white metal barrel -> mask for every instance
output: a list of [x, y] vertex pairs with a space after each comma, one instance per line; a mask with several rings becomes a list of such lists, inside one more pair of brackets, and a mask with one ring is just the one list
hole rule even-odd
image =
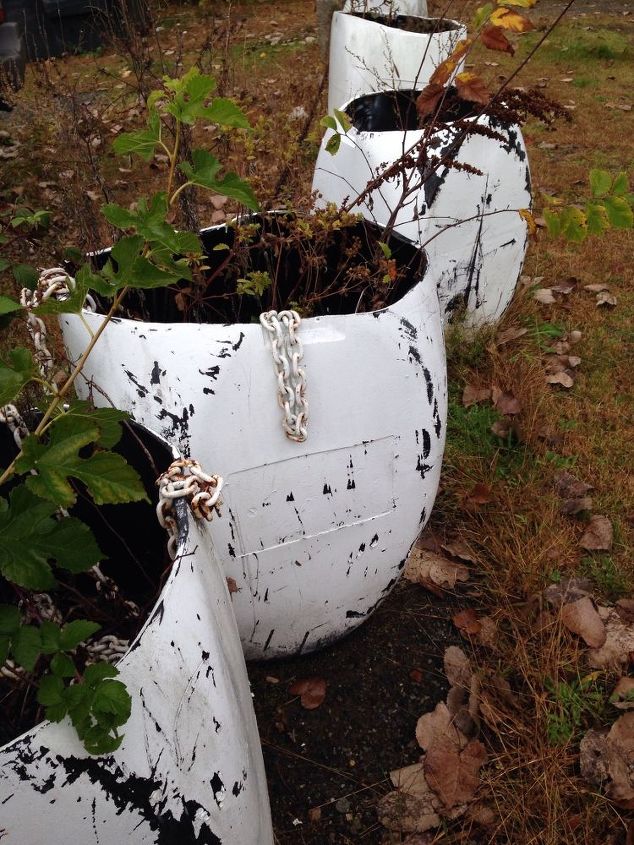
[[[225, 579], [209, 536], [209, 524], [195, 521], [185, 501], [176, 502], [179, 536], [176, 559], [159, 597], [137, 638], [117, 665], [132, 699], [132, 715], [123, 728], [124, 740], [116, 752], [98, 757], [88, 755], [69, 722], [44, 722], [0, 749], [0, 832], [16, 845], [66, 845], [70, 842], [109, 845], [175, 842], [201, 842], [228, 845], [273, 845], [273, 836], [263, 761], [246, 668]], [[134, 529], [145, 536], [158, 531], [164, 544], [166, 536], [154, 518], [150, 524], [137, 524]], [[157, 560], [157, 583], [162, 568]]]
[[[405, 173], [410, 187], [420, 186], [406, 197], [396, 216], [395, 231], [422, 245], [428, 256], [430, 273], [436, 280], [444, 319], [466, 308], [466, 322], [474, 326], [496, 321], [510, 303], [521, 272], [528, 242], [527, 225], [517, 209], [529, 209], [532, 202], [529, 164], [520, 126], [504, 124], [486, 116], [466, 120], [500, 134], [503, 140], [471, 133], [455, 123], [444, 124], [432, 133], [427, 144], [428, 153], [439, 159], [450, 158], [458, 167], [439, 166], [430, 174], [408, 168]], [[328, 129], [321, 143], [312, 188], [318, 192], [317, 205], [340, 204], [363, 193], [368, 183], [424, 138], [424, 131], [416, 128], [415, 92], [401, 91], [361, 97], [345, 105], [355, 125], [344, 135], [338, 152], [333, 156], [325, 150], [332, 132]], [[405, 182], [402, 175], [380, 184], [354, 209], [380, 225], [385, 225], [402, 199]]]
[[[101, 388], [92, 392], [95, 400], [129, 410], [136, 419], [224, 476], [223, 507], [211, 525], [214, 548], [239, 589], [231, 596], [246, 657], [265, 658], [308, 652], [336, 639], [366, 619], [397, 581], [409, 550], [429, 516], [437, 490], [445, 437], [446, 405], [445, 354], [436, 286], [426, 274], [393, 305], [375, 312], [338, 314], [303, 319], [298, 334], [303, 346], [309, 413], [308, 439], [301, 444], [288, 439], [282, 430], [277, 381], [268, 333], [259, 323], [218, 324], [164, 323], [117, 319], [107, 327], [83, 369], [86, 377]], [[77, 315], [62, 315], [60, 322], [70, 360], [77, 360], [89, 342], [88, 328]], [[203, 233], [209, 249], [228, 237], [222, 227]], [[104, 317], [84, 311], [83, 318], [94, 332]], [[87, 382], [77, 388], [84, 394], [90, 390]]]

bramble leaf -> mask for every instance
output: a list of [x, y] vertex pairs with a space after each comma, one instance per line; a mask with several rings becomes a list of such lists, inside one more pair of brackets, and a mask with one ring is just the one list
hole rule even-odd
[[11, 649], [13, 657], [17, 663], [23, 667], [28, 671], [33, 671], [41, 652], [39, 631], [35, 626], [29, 625], [20, 626], [20, 627], [12, 639]]
[[12, 605], [0, 604], [0, 635], [12, 635], [17, 631], [20, 625], [20, 614], [18, 608]]
[[68, 623], [62, 627], [60, 635], [60, 649], [66, 651], [71, 651], [76, 648], [79, 644], [86, 640], [99, 630], [101, 626], [99, 624], [85, 620], [75, 620]]
[[160, 117], [156, 111], [150, 111], [146, 129], [132, 131], [120, 134], [113, 142], [113, 149], [118, 155], [133, 154], [137, 155], [147, 162], [151, 160], [153, 156], [157, 145], [161, 137], [161, 132]]
[[83, 483], [97, 504], [120, 503], [132, 501], [147, 500], [145, 490], [136, 471], [118, 454], [98, 451], [86, 458], [80, 457], [79, 450], [91, 443], [97, 442], [101, 435], [98, 425], [64, 416], [55, 420], [50, 429], [48, 442], [42, 443], [33, 434], [24, 440], [22, 454], [16, 465], [19, 472], [36, 471], [37, 475], [30, 475], [25, 482], [30, 491], [43, 498], [67, 507], [76, 502], [76, 493], [68, 479], [72, 477]]
[[60, 678], [71, 678], [75, 676], [76, 670], [75, 664], [69, 656], [63, 653], [56, 653], [51, 661], [50, 668], [53, 674]]
[[608, 219], [611, 225], [615, 228], [621, 228], [626, 229], [631, 228], [634, 224], [634, 214], [627, 199], [621, 196], [609, 196], [604, 198], [604, 203]]
[[103, 558], [90, 529], [76, 518], [68, 517], [58, 520], [53, 518], [56, 508], [54, 503], [42, 501], [23, 486], [12, 489], [9, 501], [0, 497], [0, 573], [9, 580], [25, 588], [39, 590], [51, 588], [56, 583], [48, 561], [55, 561], [58, 566], [73, 572], [84, 571]]
[[34, 378], [38, 377], [39, 373], [36, 369], [31, 352], [25, 348], [19, 347], [9, 351], [10, 363], [0, 362], [0, 406], [10, 403], [15, 399], [25, 385]]
[[601, 203], [588, 203], [586, 206], [586, 213], [588, 234], [595, 235], [600, 235], [610, 226], [605, 206]]
[[341, 142], [341, 134], [337, 132], [330, 137], [325, 147], [326, 150], [329, 154], [334, 155], [338, 152]]
[[612, 177], [610, 173], [606, 171], [597, 169], [590, 170], [589, 177], [591, 190], [593, 198], [599, 198], [608, 194], [612, 185]]
[[9, 297], [0, 295], [0, 315], [11, 313], [16, 311], [21, 310], [22, 307], [20, 303], [14, 300]]
[[227, 173], [222, 179], [217, 177], [221, 167], [217, 158], [205, 150], [197, 149], [192, 152], [192, 164], [184, 162], [179, 166], [191, 184], [213, 190], [220, 194], [233, 198], [253, 210], [257, 210], [259, 206], [251, 187], [246, 181], [242, 180], [233, 172]]

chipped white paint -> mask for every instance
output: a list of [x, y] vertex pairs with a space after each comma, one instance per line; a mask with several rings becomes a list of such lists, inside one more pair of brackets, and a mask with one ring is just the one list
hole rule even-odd
[[[528, 159], [520, 127], [499, 125], [486, 116], [477, 121], [500, 132], [505, 142], [469, 133], [460, 144], [461, 131], [450, 123], [432, 135], [428, 148], [430, 153], [440, 158], [449, 155], [454, 161], [474, 166], [483, 173], [479, 175], [440, 166], [421, 186], [424, 176], [408, 171], [409, 186], [420, 186], [404, 202], [396, 218], [395, 231], [425, 247], [429, 261], [429, 271], [436, 281], [444, 319], [466, 307], [466, 322], [474, 327], [498, 320], [511, 301], [522, 268], [527, 246], [527, 226], [516, 209], [530, 208], [532, 202]], [[317, 205], [333, 202], [339, 204], [360, 194], [388, 163], [394, 162], [424, 137], [420, 130], [401, 131], [399, 120], [393, 115], [390, 128], [385, 131], [361, 131], [354, 127], [343, 137], [338, 153], [334, 157], [324, 149], [332, 132], [328, 130], [323, 139], [316, 166], [312, 189], [320, 194]], [[381, 225], [386, 224], [403, 195], [403, 176], [384, 183], [362, 203], [353, 209]], [[351, 115], [359, 108], [359, 126], [369, 125], [378, 113], [384, 127], [385, 111], [378, 101], [390, 95], [376, 95], [346, 105]]]
[[[66, 845], [71, 842], [83, 845], [151, 845], [172, 845], [193, 841], [219, 845], [273, 845], [273, 836], [262, 756], [245, 664], [225, 579], [209, 536], [209, 524], [195, 521], [184, 501], [176, 502], [180, 535], [176, 558], [171, 573], [146, 624], [117, 668], [133, 699], [131, 718], [124, 727], [124, 740], [117, 752], [99, 757], [88, 756], [69, 722], [42, 724], [0, 749], [0, 838], [16, 845]], [[138, 527], [140, 531], [162, 531], [152, 518], [152, 525]]]
[[[288, 440], [281, 427], [277, 382], [266, 331], [258, 324], [171, 324], [118, 320], [109, 325], [88, 360], [83, 373], [101, 387], [116, 406], [130, 411], [134, 417], [224, 476], [223, 505], [210, 526], [216, 552], [240, 590], [231, 596], [245, 653], [251, 659], [310, 651], [342, 636], [366, 618], [397, 581], [410, 547], [429, 516], [437, 488], [445, 437], [446, 383], [443, 336], [435, 286], [425, 277], [392, 307], [376, 312], [303, 319], [301, 329], [311, 424], [305, 444]], [[70, 360], [78, 360], [90, 337], [78, 316], [64, 314], [60, 320]], [[85, 312], [83, 317], [94, 332], [104, 317]], [[103, 395], [95, 390], [94, 399], [104, 404]]]
[[[328, 109], [330, 113], [352, 99], [370, 93], [394, 89], [411, 89], [424, 86], [437, 66], [448, 57], [457, 42], [466, 36], [466, 28], [459, 22], [420, 17], [420, 21], [428, 24], [432, 30], [431, 34], [413, 32], [342, 12], [335, 12], [332, 19], [330, 43]], [[456, 69], [456, 73], [462, 69], [462, 62]]]

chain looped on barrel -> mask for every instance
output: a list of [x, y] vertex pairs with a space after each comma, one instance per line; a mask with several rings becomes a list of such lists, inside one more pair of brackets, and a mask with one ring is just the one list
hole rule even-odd
[[[20, 303], [27, 311], [27, 327], [33, 343], [41, 375], [48, 381], [53, 367], [53, 358], [46, 344], [47, 334], [46, 326], [41, 318], [34, 314], [33, 310], [52, 298], [60, 302], [69, 299], [76, 286], [75, 280], [62, 268], [51, 268], [41, 272], [34, 290], [23, 288], [20, 295]], [[84, 306], [87, 310], [95, 311], [96, 307], [94, 300], [91, 296], [87, 294]], [[57, 387], [52, 382], [53, 390]]]
[[277, 311], [271, 310], [260, 315], [260, 322], [269, 334], [274, 365], [277, 373], [278, 389], [278, 401], [284, 412], [283, 427], [287, 438], [301, 443], [307, 439], [308, 405], [306, 398], [306, 379], [305, 370], [300, 365], [303, 358], [303, 346], [297, 334], [301, 321], [299, 314], [292, 310]]
[[0, 423], [6, 424], [13, 436], [18, 449], [22, 449], [22, 442], [29, 434], [28, 427], [14, 404], [9, 404], [4, 406], [0, 407]]
[[195, 518], [210, 521], [218, 504], [223, 484], [223, 478], [216, 475], [211, 476], [205, 473], [196, 460], [182, 458], [173, 462], [167, 470], [156, 480], [159, 487], [159, 500], [156, 511], [159, 522], [169, 533], [168, 549], [171, 559], [175, 558], [178, 539], [178, 529], [176, 521], [172, 513], [173, 501], [178, 498], [187, 498]]

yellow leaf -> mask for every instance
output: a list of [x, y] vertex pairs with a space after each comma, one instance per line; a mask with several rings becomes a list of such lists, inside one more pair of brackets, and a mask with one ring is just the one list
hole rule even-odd
[[498, 5], [504, 5], [515, 6], [528, 9], [534, 7], [537, 1], [538, 0], [497, 0]]
[[534, 217], [532, 213], [529, 209], [520, 209], [519, 212], [520, 217], [526, 221], [529, 231], [530, 235], [533, 236], [537, 233], [537, 226]]
[[494, 25], [515, 32], [521, 33], [533, 29], [533, 25], [529, 19], [512, 10], [505, 7], [500, 7], [493, 12], [490, 18], [490, 22]]
[[453, 51], [441, 64], [437, 66], [430, 78], [429, 82], [433, 84], [445, 85], [448, 81], [458, 64], [473, 44], [473, 38], [467, 38], [459, 41]]

